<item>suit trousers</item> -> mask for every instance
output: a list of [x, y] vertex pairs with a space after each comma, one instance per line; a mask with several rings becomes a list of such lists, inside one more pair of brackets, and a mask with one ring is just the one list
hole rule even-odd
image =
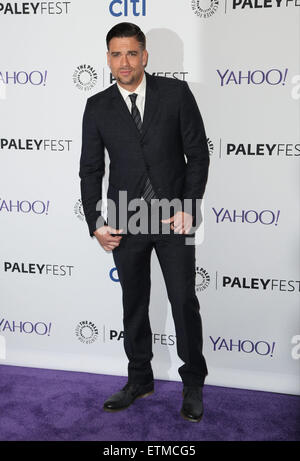
[[[184, 364], [177, 369], [184, 385], [192, 385], [203, 386], [205, 378], [208, 372], [205, 359], [202, 352], [203, 343], [202, 326], [199, 301], [195, 292], [195, 234], [188, 235], [175, 233], [170, 227], [170, 223], [161, 223], [159, 227], [159, 233], [151, 233], [151, 221], [154, 207], [148, 204], [148, 212], [149, 225], [147, 233], [131, 234], [127, 232], [122, 238], [119, 245], [112, 252], [122, 290], [124, 338], [124, 347], [128, 360], [128, 382], [144, 384], [154, 379], [151, 364], [153, 356], [152, 349], [152, 333], [149, 318], [149, 308], [151, 281], [150, 274], [151, 254], [154, 247], [162, 271], [172, 312], [175, 328], [177, 353]], [[186, 245], [186, 239], [190, 241]]]

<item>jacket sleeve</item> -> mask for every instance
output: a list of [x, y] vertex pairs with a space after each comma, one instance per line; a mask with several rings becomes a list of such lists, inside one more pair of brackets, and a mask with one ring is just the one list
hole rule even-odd
[[95, 122], [95, 116], [91, 108], [91, 102], [88, 98], [84, 111], [82, 125], [82, 141], [79, 176], [81, 180], [80, 183], [82, 204], [90, 235], [92, 238], [95, 230], [100, 227], [107, 224], [101, 214], [101, 209], [102, 191], [102, 181], [105, 170], [105, 158], [104, 145], [99, 131]]
[[196, 220], [196, 209], [197, 211], [197, 218], [200, 217], [200, 210], [196, 200], [202, 199], [204, 194], [208, 176], [209, 162], [210, 164], [208, 145], [203, 121], [195, 99], [186, 81], [183, 81], [180, 108], [180, 118], [181, 132], [184, 152], [187, 158], [184, 189], [182, 199], [192, 199], [192, 204], [193, 226], [199, 226], [199, 219]]

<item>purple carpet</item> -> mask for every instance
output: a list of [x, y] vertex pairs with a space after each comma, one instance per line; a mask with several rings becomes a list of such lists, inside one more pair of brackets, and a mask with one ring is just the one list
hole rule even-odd
[[200, 441], [293, 441], [300, 440], [300, 397], [289, 395], [212, 386], [204, 386], [204, 415], [200, 423], [194, 423], [184, 420], [179, 414], [182, 401], [182, 382], [155, 380], [155, 393], [145, 398], [136, 400], [128, 409], [115, 413], [107, 413], [102, 410], [103, 401], [126, 384], [126, 378], [88, 373], [61, 371], [0, 365], [0, 441]]

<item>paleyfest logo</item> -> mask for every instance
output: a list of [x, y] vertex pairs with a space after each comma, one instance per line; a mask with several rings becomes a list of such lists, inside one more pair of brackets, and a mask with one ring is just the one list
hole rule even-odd
[[[160, 333], [152, 333], [152, 339], [153, 345], [154, 345], [158, 344], [162, 346], [175, 346], [176, 344], [176, 335], [172, 334]], [[124, 331], [122, 330], [109, 330], [109, 340], [112, 341], [119, 341], [124, 339]]]
[[[218, 144], [218, 155], [219, 159], [239, 158], [258, 159], [262, 157], [269, 159], [278, 159], [295, 158], [300, 157], [300, 143], [275, 143], [271, 142], [259, 143], [241, 143], [240, 140], [227, 142], [229, 141], [220, 138]], [[214, 155], [214, 145], [208, 138], [208, 144], [210, 155]], [[300, 89], [300, 78], [299, 80], [299, 91]]]
[[[221, 287], [226, 288], [230, 288], [252, 290], [261, 290], [272, 291], [289, 292], [300, 293], [300, 280], [276, 279], [257, 277], [229, 275], [223, 275], [221, 279]], [[218, 285], [218, 281], [216, 280], [216, 289]], [[216, 278], [217, 280], [218, 275], [216, 273]]]
[[219, 0], [191, 0], [191, 6], [193, 11], [198, 17], [203, 18], [208, 18], [212, 16], [217, 10], [219, 5]]
[[232, 6], [233, 10], [240, 9], [260, 9], [264, 8], [269, 9], [274, 7], [275, 8], [294, 6], [300, 6], [300, 1], [298, 0], [233, 0], [232, 2]]
[[[259, 144], [255, 144], [247, 143], [249, 144], [237, 143], [227, 143], [225, 146], [224, 152], [227, 158], [230, 157], [258, 157], [272, 158], [285, 157], [295, 157], [300, 156], [300, 143], [296, 144], [290, 143], [282, 143], [278, 144], [274, 143]], [[222, 146], [222, 142], [220, 138], [220, 147]], [[220, 157], [221, 155], [221, 148], [220, 150]]]
[[66, 1], [56, 2], [52, 1], [34, 2], [0, 2], [0, 15], [38, 15], [36, 14], [45, 15], [54, 15], [69, 14], [69, 6], [71, 3], [70, 1]]
[[3, 272], [15, 274], [14, 273], [30, 275], [42, 275], [65, 276], [72, 276], [72, 269], [74, 269], [74, 266], [66, 265], [52, 264], [25, 262], [3, 261]]
[[224, 8], [224, 13], [233, 12], [237, 12], [242, 13], [242, 12], [251, 10], [262, 11], [262, 9], [271, 11], [276, 8], [291, 8], [300, 6], [300, 0], [224, 0], [221, 2], [217, 0], [190, 0], [192, 9], [197, 16], [201, 18], [210, 18], [217, 11], [219, 6]]
[[44, 151], [59, 152], [66, 151], [70, 152], [71, 145], [72, 141], [71, 139], [42, 139], [28, 138], [24, 139], [20, 138], [0, 138], [0, 150], [21, 151]]

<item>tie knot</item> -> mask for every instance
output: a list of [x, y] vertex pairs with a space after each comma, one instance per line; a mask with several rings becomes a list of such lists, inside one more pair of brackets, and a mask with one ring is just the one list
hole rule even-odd
[[135, 93], [131, 94], [130, 93], [129, 97], [132, 103], [132, 105], [135, 105], [136, 104], [136, 100], [138, 95]]

